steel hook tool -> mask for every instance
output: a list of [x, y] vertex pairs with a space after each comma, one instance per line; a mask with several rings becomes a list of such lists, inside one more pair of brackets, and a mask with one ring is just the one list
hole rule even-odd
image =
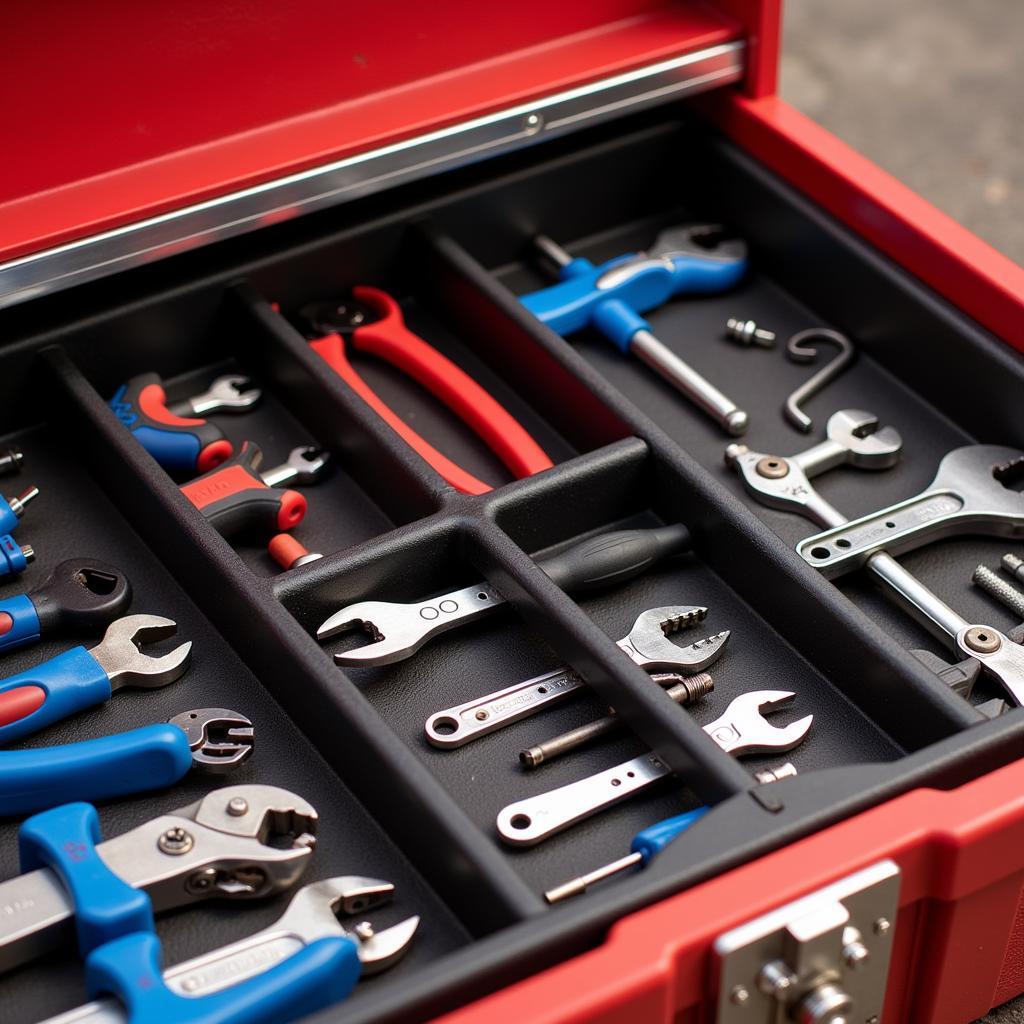
[[840, 352], [827, 364], [802, 385], [791, 393], [784, 404], [784, 414], [788, 421], [799, 430], [806, 433], [812, 429], [813, 421], [801, 408], [802, 404], [821, 391], [852, 362], [856, 354], [853, 344], [846, 336], [839, 332], [828, 328], [810, 328], [794, 335], [789, 339], [786, 349], [788, 359], [798, 363], [809, 363], [814, 361], [818, 354], [813, 342], [829, 342], [838, 346]]
[[[343, 915], [361, 915], [388, 902], [394, 893], [394, 884], [382, 880], [357, 876], [339, 876], [303, 886], [296, 892], [282, 916], [269, 926], [238, 941], [170, 967], [163, 972], [163, 983], [176, 995], [195, 998], [221, 991], [267, 971], [296, 952], [324, 938], [345, 938], [353, 942], [362, 977], [377, 974], [397, 963], [409, 948], [420, 922], [416, 915], [378, 932], [367, 919], [347, 928], [339, 918]], [[119, 1000], [106, 996], [46, 1020], [45, 1024], [128, 1024], [129, 1017]]]
[[[629, 797], [671, 774], [671, 770], [654, 754], [648, 753], [574, 783], [508, 805], [499, 812], [496, 823], [502, 841], [517, 846], [531, 846], [596, 813]], [[734, 699], [721, 716], [702, 728], [722, 750], [733, 755], [789, 751], [803, 741], [813, 721], [813, 715], [809, 715], [783, 728], [774, 727], [763, 715], [787, 707], [795, 698], [793, 691], [750, 691]]]
[[360, 376], [345, 353], [346, 338], [357, 351], [367, 352], [392, 364], [428, 390], [469, 426], [518, 479], [552, 468], [553, 463], [528, 432], [491, 394], [449, 359], [407, 327], [398, 302], [385, 291], [365, 286], [352, 288], [352, 300], [314, 303], [303, 308], [294, 319], [314, 350], [362, 400], [455, 489], [477, 495], [492, 488], [462, 468], [430, 444], [383, 401]]
[[[586, 688], [586, 681], [570, 667], [561, 668], [431, 715], [425, 725], [426, 739], [434, 746], [445, 749], [456, 748], [534, 714]], [[650, 672], [664, 670], [667, 674], [656, 681], [664, 686], [686, 681], [675, 673], [684, 672], [697, 673], [708, 667], [721, 655], [730, 635], [728, 630], [683, 646], [674, 645], [670, 636], [703, 620], [708, 612], [704, 606], [669, 606], [647, 610], [638, 616], [630, 632], [617, 642], [617, 646], [636, 664]], [[711, 687], [706, 685], [699, 688], [702, 693]]]

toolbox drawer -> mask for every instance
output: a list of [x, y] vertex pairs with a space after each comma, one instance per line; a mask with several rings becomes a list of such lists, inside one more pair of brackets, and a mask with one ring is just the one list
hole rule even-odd
[[[819, 440], [833, 411], [865, 408], [902, 433], [903, 460], [881, 473], [841, 467], [814, 481], [823, 496], [854, 517], [921, 491], [949, 449], [981, 443], [1024, 448], [1024, 362], [1016, 352], [1024, 284], [988, 251], [966, 270], [958, 230], [909, 206], [869, 168], [845, 181], [814, 128], [801, 135], [777, 109], [729, 88], [668, 106], [645, 101], [535, 146], [429, 175], [403, 171], [392, 186], [236, 236], [102, 277], [54, 262], [79, 287], [31, 297], [32, 257], [0, 266], [11, 304], [0, 312], [0, 446], [20, 445], [40, 497], [20, 531], [38, 553], [23, 581], [29, 589], [65, 557], [87, 553], [119, 566], [135, 584], [134, 609], [170, 616], [195, 649], [188, 676], [163, 690], [130, 692], [28, 741], [34, 747], [108, 734], [203, 706], [237, 708], [255, 723], [255, 756], [220, 781], [192, 775], [174, 789], [102, 805], [103, 835], [116, 835], [224, 784], [269, 783], [303, 795], [320, 813], [317, 854], [303, 882], [351, 873], [395, 882], [394, 902], [370, 915], [375, 928], [420, 915], [410, 954], [321, 1015], [322, 1020], [714, 1020], [713, 942], [745, 921], [890, 858], [902, 874], [885, 1020], [964, 1021], [1024, 989], [1019, 970], [1021, 712], [989, 716], [1003, 690], [985, 675], [965, 700], [911, 652], [919, 648], [950, 662], [950, 649], [856, 573], [832, 585], [792, 550], [816, 526], [757, 503], [722, 457], [730, 438], [661, 379], [590, 331], [565, 340], [530, 315], [517, 297], [550, 283], [528, 242], [539, 231], [595, 263], [649, 246], [660, 230], [678, 223], [724, 223], [749, 244], [751, 270], [733, 290], [669, 303], [647, 315], [653, 331], [750, 414], [746, 444], [790, 455]], [[294, 534], [320, 558], [282, 572], [260, 533], [221, 537], [107, 406], [126, 379], [155, 370], [173, 402], [227, 372], [249, 375], [264, 393], [252, 411], [213, 419], [235, 447], [254, 439], [274, 467], [298, 444], [330, 451], [330, 473], [303, 490], [310, 510]], [[295, 310], [363, 283], [395, 295], [407, 324], [500, 402], [542, 447], [553, 467], [519, 480], [449, 408], [378, 358], [354, 354], [353, 366], [398, 416], [492, 490], [461, 494], [412, 450], [328, 367], [293, 324]], [[341, 669], [330, 656], [354, 648], [350, 635], [316, 642], [316, 627], [341, 607], [366, 600], [417, 602], [481, 582], [509, 601], [509, 609], [438, 637], [405, 662]], [[643, 610], [678, 604], [708, 607], [681, 641], [732, 631], [709, 695], [681, 711], [614, 644]], [[675, 775], [529, 849], [501, 842], [494, 823], [500, 808], [651, 752]], [[611, 4], [596, 16], [631, 24], [611, 46], [659, 46], [684, 24], [695, 46], [747, 43], [748, 93], [771, 93], [772, 4], [644, 9]], [[536, 563], [585, 538], [681, 522], [694, 547], [615, 587], [570, 597]], [[430, 714], [567, 664], [587, 680], [588, 692], [451, 751], [429, 745], [423, 727]], [[824, 325], [854, 339], [857, 361], [806, 407], [815, 425], [806, 437], [785, 423], [779, 408], [809, 370], [773, 352], [724, 340], [727, 318], [752, 319], [785, 338]], [[971, 584], [971, 572], [1020, 542], [961, 535], [902, 556], [900, 562], [967, 618], [1009, 633], [1018, 619]], [[813, 714], [808, 737], [791, 751], [732, 758], [701, 731], [748, 690], [795, 691], [794, 705], [768, 720], [782, 725]], [[246, 936], [279, 917], [288, 896], [261, 902], [208, 901], [157, 920], [169, 964]], [[85, 1001], [81, 963], [69, 953], [49, 955], [0, 978], [5, 1020], [37, 1020]], [[639, 829], [705, 804], [713, 809], [648, 865], [552, 907], [543, 892], [625, 854]], [[518, 751], [597, 717], [611, 705], [626, 727], [615, 737], [530, 772], [518, 763]], [[33, 243], [25, 231], [35, 200], [9, 196], [10, 247], [60, 243], [71, 229], [52, 205]], [[0, 877], [17, 875], [17, 822], [0, 823]], [[955, 984], [926, 986], [966, 946], [984, 951]], [[67, 648], [64, 638], [7, 656], [8, 675]], [[787, 759], [799, 774], [761, 787], [752, 776]], [[591, 24], [561, 26], [583, 51]], [[637, 56], [605, 53], [610, 70]], [[156, 188], [137, 208], [156, 214]], [[239, 161], [232, 186], [252, 180]]]

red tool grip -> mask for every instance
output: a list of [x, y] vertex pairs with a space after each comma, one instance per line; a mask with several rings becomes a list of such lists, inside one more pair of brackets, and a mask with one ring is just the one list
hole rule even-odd
[[20, 720], [30, 715], [41, 707], [46, 698], [46, 691], [40, 686], [22, 686], [0, 693], [0, 726], [4, 726]]
[[[552, 461], [517, 420], [473, 379], [443, 355], [407, 328], [397, 302], [384, 291], [364, 286], [352, 289], [355, 299], [372, 307], [380, 316], [379, 320], [356, 329], [350, 338], [357, 349], [386, 360], [412, 378], [443, 402], [480, 436], [516, 477], [528, 476], [552, 467]], [[353, 390], [452, 486], [465, 493], [482, 494], [492, 488], [451, 461], [396, 415], [358, 374], [345, 355], [344, 342], [339, 334], [331, 334], [310, 343], [313, 348]]]

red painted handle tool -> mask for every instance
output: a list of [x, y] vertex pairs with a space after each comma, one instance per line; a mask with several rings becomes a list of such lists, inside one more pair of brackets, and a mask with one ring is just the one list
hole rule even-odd
[[445, 456], [395, 414], [359, 375], [345, 354], [346, 336], [357, 349], [387, 361], [421, 384], [457, 414], [494, 452], [518, 479], [552, 467], [553, 463], [522, 425], [476, 381], [407, 327], [398, 304], [387, 292], [362, 285], [351, 290], [355, 301], [318, 303], [303, 308], [298, 319], [314, 349], [335, 371], [388, 425], [453, 487], [465, 493], [480, 494], [493, 489]]

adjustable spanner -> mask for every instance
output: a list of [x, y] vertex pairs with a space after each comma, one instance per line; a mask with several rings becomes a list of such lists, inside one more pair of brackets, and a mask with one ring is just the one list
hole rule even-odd
[[[426, 737], [433, 746], [449, 749], [458, 747], [527, 717], [586, 688], [586, 681], [571, 668], [563, 667], [432, 715], [425, 724]], [[629, 633], [617, 642], [617, 646], [637, 665], [649, 672], [663, 671], [668, 674], [655, 680], [659, 685], [671, 685], [681, 680], [674, 673], [695, 673], [703, 671], [721, 655], [730, 635], [728, 630], [698, 640], [685, 647], [677, 646], [668, 638], [672, 634], [700, 622], [706, 617], [707, 608], [702, 606], [669, 606], [646, 610], [638, 617]]]

